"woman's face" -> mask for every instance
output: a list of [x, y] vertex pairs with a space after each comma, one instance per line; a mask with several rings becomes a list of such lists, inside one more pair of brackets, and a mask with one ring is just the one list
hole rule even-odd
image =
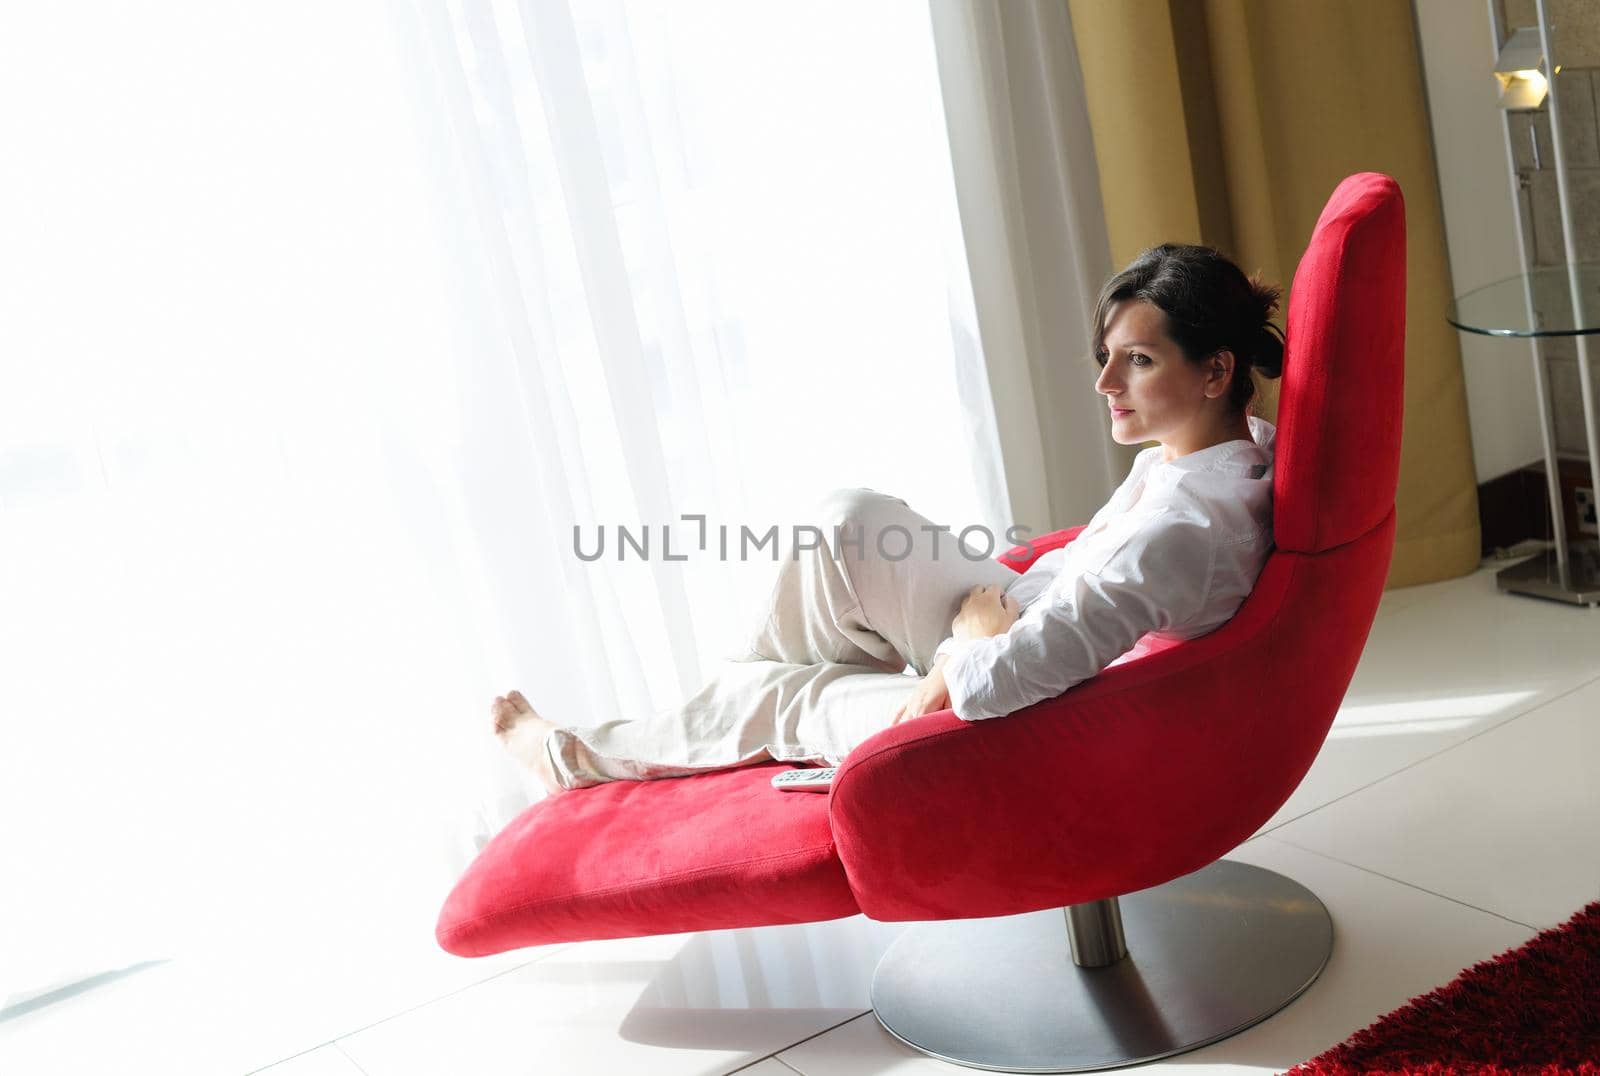
[[1106, 396], [1112, 411], [1112, 437], [1117, 443], [1129, 445], [1158, 440], [1166, 447], [1165, 459], [1172, 459], [1207, 445], [1221, 417], [1221, 396], [1226, 390], [1229, 378], [1216, 376], [1218, 365], [1231, 371], [1231, 354], [1225, 364], [1219, 358], [1198, 364], [1190, 362], [1166, 331], [1166, 316], [1160, 309], [1140, 299], [1113, 303], [1107, 314], [1104, 348], [1099, 358], [1103, 365], [1095, 390]]

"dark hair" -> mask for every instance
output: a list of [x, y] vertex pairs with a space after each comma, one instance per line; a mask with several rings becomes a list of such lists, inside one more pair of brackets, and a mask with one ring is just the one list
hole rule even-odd
[[1127, 267], [1110, 279], [1100, 293], [1094, 318], [1093, 353], [1102, 366], [1107, 316], [1112, 305], [1127, 300], [1145, 300], [1166, 315], [1167, 333], [1191, 362], [1200, 363], [1222, 349], [1233, 352], [1235, 363], [1228, 403], [1232, 412], [1245, 412], [1256, 393], [1252, 370], [1272, 379], [1282, 375], [1284, 332], [1269, 320], [1278, 307], [1281, 290], [1244, 274], [1233, 262], [1213, 248], [1195, 245], [1164, 244], [1144, 250]]

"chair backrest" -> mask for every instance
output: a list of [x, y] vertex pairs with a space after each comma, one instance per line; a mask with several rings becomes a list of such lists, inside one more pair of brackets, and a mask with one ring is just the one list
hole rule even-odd
[[1404, 209], [1399, 186], [1387, 175], [1363, 173], [1348, 177], [1335, 190], [1320, 217], [1291, 287], [1286, 331], [1287, 345], [1279, 407], [1274, 476], [1274, 527], [1276, 547], [1288, 552], [1319, 553], [1350, 541], [1376, 528], [1393, 508], [1398, 479], [1403, 397], [1405, 282]]

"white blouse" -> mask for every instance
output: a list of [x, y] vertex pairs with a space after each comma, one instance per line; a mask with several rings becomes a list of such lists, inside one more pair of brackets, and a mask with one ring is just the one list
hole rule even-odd
[[1159, 638], [1191, 639], [1209, 633], [1230, 619], [1251, 589], [1272, 548], [1271, 493], [1274, 425], [1252, 415], [1248, 420], [1252, 440], [1232, 440], [1164, 463], [1159, 444], [1140, 452], [1126, 480], [1072, 543], [1042, 555], [1006, 589], [1023, 608], [1020, 617], [1004, 635], [965, 641], [946, 639], [937, 652], [948, 656], [944, 672], [955, 714], [968, 721], [1004, 715], [1061, 693], [1130, 654], [1147, 632]]

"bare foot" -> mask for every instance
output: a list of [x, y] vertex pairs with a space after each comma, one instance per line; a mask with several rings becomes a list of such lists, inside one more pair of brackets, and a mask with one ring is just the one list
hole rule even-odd
[[513, 690], [503, 697], [497, 696], [491, 706], [494, 730], [511, 756], [517, 761], [533, 771], [547, 790], [553, 794], [564, 790], [555, 774], [545, 748], [548, 737], [554, 726], [537, 714], [520, 691]]

